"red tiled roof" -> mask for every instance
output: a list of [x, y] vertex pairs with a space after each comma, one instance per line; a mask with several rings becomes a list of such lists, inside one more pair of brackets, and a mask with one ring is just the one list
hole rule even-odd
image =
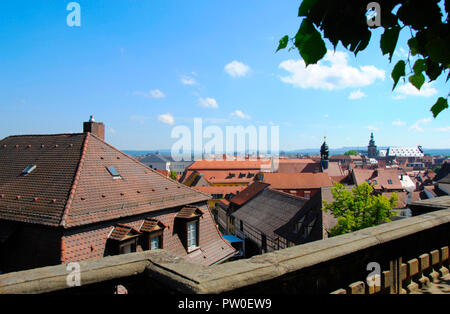
[[186, 219], [194, 217], [203, 215], [203, 212], [197, 207], [186, 206], [181, 209], [176, 216], [176, 218], [179, 218]]
[[[373, 170], [361, 169], [355, 168], [357, 169], [353, 169], [353, 173], [355, 180], [355, 184], [359, 185], [369, 180], [369, 182], [374, 183], [374, 189], [395, 189], [402, 190], [403, 188], [400, 181], [397, 169], [379, 169]], [[390, 185], [389, 180], [391, 180], [391, 184]]]
[[[0, 141], [0, 196], [0, 219], [10, 220], [54, 226], [62, 226], [66, 228], [150, 212], [172, 207], [208, 200], [210, 196], [189, 188], [158, 173], [116, 149], [90, 133], [76, 134], [11, 136]], [[20, 176], [23, 170], [29, 165], [37, 165], [36, 169], [27, 176]], [[105, 167], [115, 167], [122, 178], [114, 179]]]
[[164, 175], [168, 177], [170, 173], [168, 170], [158, 169], [155, 170], [155, 171]]
[[324, 173], [264, 173], [263, 176], [264, 177], [263, 182], [269, 184], [272, 189], [292, 190], [301, 189], [317, 189], [321, 187], [332, 186], [333, 184], [328, 174]]
[[160, 220], [150, 218], [146, 218], [148, 219], [145, 219], [140, 229], [141, 232], [155, 232], [153, 231], [163, 230], [166, 226], [159, 221]]
[[[254, 181], [255, 175], [259, 173], [259, 170], [234, 171], [226, 170], [195, 170], [201, 174], [206, 181], [212, 184], [231, 184], [235, 183], [240, 184], [247, 184]], [[185, 178], [187, 178], [182, 182], [187, 184], [189, 180], [193, 178], [194, 172], [190, 170], [186, 172]]]
[[210, 195], [217, 194], [223, 194], [224, 196], [230, 194], [234, 194], [236, 195], [242, 191], [247, 187], [245, 186], [193, 186], [192, 188], [194, 189]]
[[244, 204], [253, 198], [266, 188], [270, 185], [269, 184], [261, 182], [254, 182], [247, 187], [241, 192], [230, 200], [230, 202], [234, 204], [239, 206]]
[[113, 240], [121, 241], [128, 237], [130, 237], [137, 236], [140, 232], [133, 228], [125, 225], [123, 225], [119, 224], [115, 226], [110, 235], [109, 238]]
[[241, 160], [243, 161], [237, 160], [200, 160], [195, 162], [187, 168], [190, 170], [260, 170], [262, 166], [266, 165], [270, 166], [271, 162], [266, 160]]

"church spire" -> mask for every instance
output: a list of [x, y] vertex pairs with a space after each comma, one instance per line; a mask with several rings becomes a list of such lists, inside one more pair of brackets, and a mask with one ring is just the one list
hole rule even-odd
[[322, 145], [320, 150], [321, 160], [321, 165], [322, 171], [328, 169], [329, 155], [329, 150], [328, 146], [326, 142], [326, 137], [324, 137], [324, 141]]

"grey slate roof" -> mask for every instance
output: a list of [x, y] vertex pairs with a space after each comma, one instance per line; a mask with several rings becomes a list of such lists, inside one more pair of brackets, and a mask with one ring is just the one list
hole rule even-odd
[[304, 205], [308, 200], [304, 198], [277, 191], [268, 188], [252, 199], [231, 215], [238, 219], [242, 220], [247, 224], [257, 229], [266, 235], [273, 236], [275, 230], [289, 222]]
[[171, 156], [165, 156], [158, 154], [149, 154], [147, 155], [141, 159], [140, 158], [140, 162], [145, 163], [156, 163], [172, 162], [173, 160]]

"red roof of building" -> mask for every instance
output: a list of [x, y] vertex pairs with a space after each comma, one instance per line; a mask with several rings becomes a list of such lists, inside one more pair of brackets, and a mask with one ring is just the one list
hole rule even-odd
[[317, 189], [321, 187], [331, 186], [333, 185], [332, 181], [329, 176], [325, 173], [263, 173], [263, 182], [269, 184], [272, 189], [286, 190], [307, 189]]
[[[53, 226], [62, 226], [66, 228], [156, 211], [167, 208], [209, 200], [209, 196], [170, 179], [151, 169], [106, 143], [91, 133], [75, 134], [10, 136], [0, 141], [0, 219], [11, 220]], [[24, 168], [36, 164], [36, 169], [26, 176], [21, 176]], [[121, 177], [114, 178], [106, 167], [114, 167]]]
[[355, 168], [353, 171], [353, 175], [355, 180], [355, 184], [359, 185], [365, 182], [373, 183], [375, 189], [402, 190], [403, 188], [400, 181], [398, 171], [397, 169], [378, 169], [374, 170], [362, 169]]
[[200, 160], [195, 162], [188, 167], [188, 170], [261, 170], [262, 166], [266, 165], [270, 166], [271, 162], [270, 160]]
[[217, 194], [223, 194], [224, 196], [229, 194], [233, 194], [237, 195], [238, 194], [246, 188], [246, 186], [193, 186], [192, 188], [194, 189], [210, 195]]
[[237, 195], [230, 200], [230, 202], [236, 205], [240, 206], [244, 204], [253, 198], [266, 188], [270, 185], [269, 184], [261, 182], [254, 182]]

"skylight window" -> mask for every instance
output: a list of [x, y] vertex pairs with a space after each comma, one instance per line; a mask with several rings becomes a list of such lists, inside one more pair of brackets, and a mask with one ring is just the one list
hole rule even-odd
[[108, 167], [106, 167], [108, 171], [114, 179], [119, 178], [121, 178], [120, 174], [118, 172], [114, 167], [110, 166]]
[[388, 184], [392, 184], [392, 180], [389, 179], [388, 182]]
[[21, 175], [23, 176], [27, 176], [29, 174], [34, 170], [36, 169], [36, 165], [31, 165], [27, 167], [23, 170], [23, 171]]

